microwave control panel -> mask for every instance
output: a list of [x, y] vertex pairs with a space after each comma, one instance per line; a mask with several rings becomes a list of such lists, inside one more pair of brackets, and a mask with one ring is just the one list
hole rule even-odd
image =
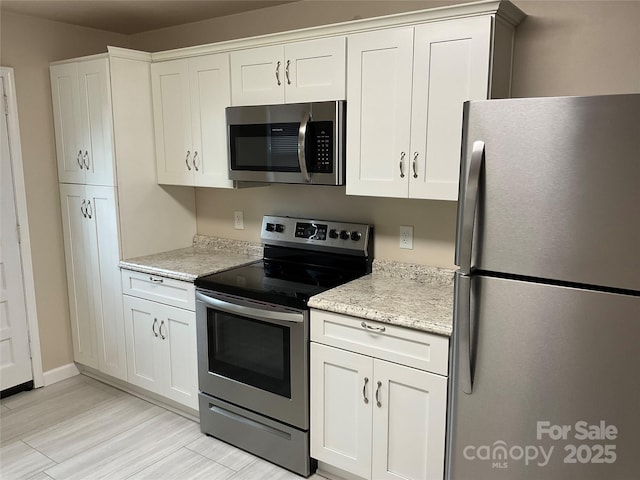
[[333, 160], [334, 156], [333, 133], [333, 122], [329, 121], [318, 121], [316, 122], [310, 122], [309, 126], [311, 130], [310, 144], [308, 148], [312, 149], [308, 157], [310, 161], [310, 171], [316, 173], [333, 173]]

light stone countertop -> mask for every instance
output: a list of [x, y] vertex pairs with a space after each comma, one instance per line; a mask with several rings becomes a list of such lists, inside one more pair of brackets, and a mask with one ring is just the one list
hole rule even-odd
[[415, 329], [449, 337], [452, 331], [453, 311], [453, 270], [412, 264], [375, 260], [373, 267], [373, 273], [314, 296], [309, 300], [308, 305], [313, 308]]
[[119, 264], [121, 268], [184, 281], [193, 282], [197, 277], [253, 262], [262, 258], [262, 245], [248, 242], [195, 235], [193, 246], [161, 253], [123, 260]]
[[[373, 273], [309, 298], [308, 306], [313, 308], [415, 329], [450, 337], [452, 330], [453, 304], [453, 270], [382, 260], [374, 260]], [[248, 242], [195, 235], [194, 246], [120, 261], [120, 268], [191, 282], [200, 276], [253, 262], [262, 258], [262, 245]]]

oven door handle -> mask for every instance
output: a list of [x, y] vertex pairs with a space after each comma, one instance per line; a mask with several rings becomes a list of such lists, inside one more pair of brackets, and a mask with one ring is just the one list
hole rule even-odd
[[252, 318], [273, 323], [273, 321], [282, 321], [290, 323], [304, 323], [304, 313], [296, 313], [277, 311], [258, 308], [235, 304], [221, 300], [196, 292], [196, 299], [213, 308], [223, 312]]

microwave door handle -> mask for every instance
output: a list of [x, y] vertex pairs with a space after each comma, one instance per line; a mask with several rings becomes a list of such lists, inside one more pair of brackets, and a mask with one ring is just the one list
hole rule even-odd
[[297, 313], [281, 312], [270, 310], [265, 310], [258, 308], [235, 304], [221, 300], [196, 292], [196, 299], [202, 302], [206, 305], [223, 312], [251, 318], [272, 323], [276, 321], [291, 323], [301, 323], [305, 320], [302, 313]]
[[300, 168], [303, 178], [307, 183], [311, 183], [311, 177], [308, 171], [307, 167], [305, 151], [306, 142], [306, 138], [308, 123], [312, 120], [312, 116], [311, 112], [304, 113], [304, 115], [299, 127], [298, 144], [298, 159]]

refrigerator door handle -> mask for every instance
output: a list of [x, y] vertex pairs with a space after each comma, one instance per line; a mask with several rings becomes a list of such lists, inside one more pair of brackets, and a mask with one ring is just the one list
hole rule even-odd
[[474, 236], [476, 212], [478, 201], [478, 195], [480, 176], [485, 156], [485, 143], [481, 141], [475, 141], [473, 145], [472, 152], [470, 159], [463, 206], [463, 214], [461, 227], [462, 231], [460, 238], [458, 264], [462, 273], [469, 274], [471, 270], [472, 254], [472, 248]]
[[472, 302], [471, 295], [471, 278], [465, 275], [457, 275], [456, 290], [455, 298], [457, 299], [455, 324], [458, 347], [458, 360], [459, 384], [463, 392], [467, 394], [471, 394], [473, 390], [472, 359], [471, 323], [472, 317], [471, 306]]

